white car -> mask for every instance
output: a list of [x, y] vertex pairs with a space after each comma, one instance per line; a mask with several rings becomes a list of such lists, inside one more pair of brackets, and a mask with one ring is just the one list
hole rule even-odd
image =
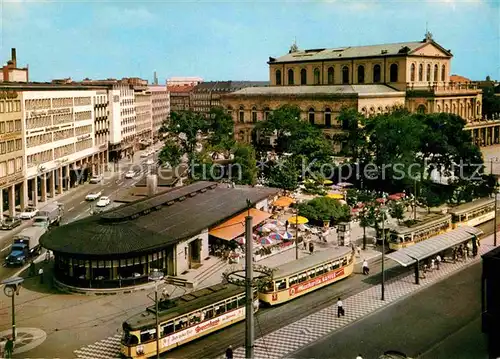
[[97, 207], [104, 207], [110, 204], [111, 201], [109, 197], [105, 196], [102, 196], [96, 204]]
[[95, 191], [97, 192], [92, 192], [87, 195], [85, 199], [88, 201], [94, 201], [100, 198], [102, 194], [102, 191]]
[[93, 184], [97, 184], [102, 182], [103, 178], [103, 176], [101, 175], [93, 175], [91, 179], [90, 178], [90, 183]]
[[153, 159], [149, 159], [146, 161], [146, 165], [153, 165], [155, 163]]
[[134, 178], [136, 174], [136, 172], [132, 170], [129, 170], [127, 173], [126, 171], [125, 178], [130, 179]]
[[31, 219], [37, 215], [39, 211], [37, 208], [31, 207], [27, 207], [20, 213], [19, 218], [22, 219]]

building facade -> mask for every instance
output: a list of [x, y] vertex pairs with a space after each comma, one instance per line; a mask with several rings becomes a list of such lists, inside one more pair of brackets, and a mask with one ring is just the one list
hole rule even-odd
[[110, 137], [109, 125], [108, 91], [104, 89], [105, 90], [97, 90], [93, 100], [94, 106], [94, 129], [95, 145], [99, 147], [99, 151], [105, 153], [105, 162], [108, 163], [108, 145]]
[[157, 140], [159, 137], [159, 133], [161, 128], [163, 124], [169, 120], [170, 116], [170, 95], [165, 85], [153, 85], [148, 87], [148, 91], [152, 92], [151, 93], [152, 111], [152, 122], [153, 140]]
[[135, 91], [136, 125], [136, 141], [143, 143], [152, 143], [153, 133], [152, 105], [152, 96], [150, 91], [144, 90]]
[[302, 118], [323, 127], [338, 126], [336, 119], [341, 107], [346, 106], [354, 108], [367, 116], [390, 110], [394, 106], [405, 105], [410, 111], [427, 113], [444, 112], [453, 113], [462, 117], [467, 121], [466, 130], [471, 132], [474, 141], [482, 146], [500, 142], [500, 121], [483, 121], [481, 110], [482, 94], [475, 84], [450, 82], [451, 52], [434, 41], [431, 34], [427, 33], [423, 41], [328, 49], [299, 50], [294, 44], [287, 55], [268, 59], [270, 86], [266, 88], [247, 88], [224, 96], [223, 101], [226, 108], [232, 113], [235, 124], [235, 136], [241, 140], [250, 141], [254, 122], [265, 117], [267, 113], [286, 103], [297, 105], [302, 111]]
[[191, 109], [191, 94], [195, 86], [193, 85], [168, 85], [167, 88], [170, 95], [170, 104], [171, 112], [186, 111]]

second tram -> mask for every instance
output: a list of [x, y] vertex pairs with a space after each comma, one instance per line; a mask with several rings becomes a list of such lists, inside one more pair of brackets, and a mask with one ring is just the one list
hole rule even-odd
[[494, 219], [495, 198], [481, 198], [471, 202], [465, 203], [451, 209], [450, 212], [452, 214], [453, 228], [456, 228], [460, 226], [471, 226], [473, 227]]

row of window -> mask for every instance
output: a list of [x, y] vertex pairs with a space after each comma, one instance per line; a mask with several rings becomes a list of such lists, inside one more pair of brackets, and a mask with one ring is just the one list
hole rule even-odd
[[6, 161], [0, 162], [0, 178], [2, 178], [11, 175], [15, 173], [22, 172], [23, 168], [23, 158], [21, 157], [17, 157], [17, 158]]
[[91, 99], [91, 97], [75, 97], [74, 100], [74, 106], [83, 106], [90, 105], [92, 104]]
[[0, 142], [0, 153], [3, 154], [9, 153], [22, 150], [22, 139], [15, 139], [17, 140], [12, 140]]
[[79, 121], [88, 120], [92, 119], [92, 112], [90, 111], [84, 111], [82, 112], [75, 112], [74, 117], [75, 121]]
[[[347, 84], [351, 83], [350, 71], [350, 67], [346, 65], [341, 68], [341, 84]], [[398, 82], [398, 64], [391, 64], [389, 70], [389, 82]], [[377, 64], [373, 66], [372, 73], [373, 83], [381, 83], [381, 66]], [[365, 83], [365, 66], [359, 65], [357, 68], [357, 83]], [[327, 69], [327, 84], [331, 85], [335, 84], [335, 68], [332, 66]], [[313, 84], [318, 85], [323, 83], [320, 70], [318, 67], [313, 70]], [[295, 74], [293, 69], [288, 69], [287, 76], [287, 85], [295, 85]], [[307, 69], [301, 69], [300, 74], [300, 85], [307, 85]], [[277, 85], [282, 85], [282, 72], [278, 69], [275, 73], [275, 81]]]
[[30, 118], [26, 120], [26, 127], [28, 130], [37, 128], [48, 127], [52, 125], [52, 121], [51, 116], [38, 116], [40, 117]]
[[96, 108], [94, 109], [95, 113], [95, 117], [97, 118], [102, 117], [107, 117], [109, 115], [108, 112], [107, 108]]
[[107, 120], [100, 120], [95, 122], [95, 130], [98, 131], [106, 129], [109, 129], [109, 121]]
[[55, 159], [67, 156], [74, 153], [75, 152], [75, 148], [74, 144], [66, 144], [68, 145], [61, 146], [54, 149], [54, 157]]
[[17, 132], [21, 131], [21, 120], [17, 120], [13, 121], [4, 121], [0, 122], [0, 134], [8, 133]]
[[73, 107], [73, 98], [69, 97], [70, 98], [53, 98], [52, 101], [52, 107], [54, 108], [69, 107]]
[[93, 139], [91, 138], [81, 141], [78, 141], [75, 145], [76, 152], [79, 152], [87, 149], [93, 147]]
[[106, 104], [108, 103], [108, 97], [105, 95], [94, 96], [94, 103], [95, 105]]
[[27, 148], [29, 148], [49, 143], [53, 142], [52, 141], [52, 134], [50, 133], [46, 133], [42, 134], [33, 136], [27, 138]]
[[74, 131], [71, 127], [70, 129], [67, 129], [56, 131], [53, 133], [53, 141], [57, 141], [66, 139], [74, 137]]
[[[435, 64], [432, 71], [431, 64], [427, 64], [425, 74], [425, 81], [430, 82], [435, 82], [439, 81], [439, 65]], [[410, 69], [410, 81], [414, 83], [416, 76], [416, 64], [412, 62]], [[424, 65], [419, 63], [418, 70], [418, 81], [424, 81]], [[441, 81], [445, 82], [446, 78], [446, 66], [442, 64], [441, 69]]]
[[135, 108], [122, 108], [120, 112], [121, 116], [124, 116], [131, 115], [135, 114]]
[[55, 114], [57, 115], [53, 115], [53, 123], [54, 125], [58, 125], [66, 123], [70, 123], [73, 122], [73, 118], [72, 114]]
[[51, 99], [33, 99], [29, 100], [25, 100], [25, 110], [30, 110], [49, 109], [51, 106]]
[[20, 100], [0, 100], [0, 113], [4, 113], [20, 112], [21, 110], [21, 105]]
[[125, 106], [133, 106], [134, 104], [134, 99], [121, 99], [120, 104], [122, 107]]
[[48, 162], [53, 160], [53, 151], [51, 148], [50, 150], [46, 150], [32, 155], [28, 155], [27, 158], [27, 167], [32, 167], [37, 166], [42, 163]]

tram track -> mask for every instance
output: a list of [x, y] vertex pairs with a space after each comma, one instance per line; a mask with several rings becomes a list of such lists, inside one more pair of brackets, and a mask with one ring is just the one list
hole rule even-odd
[[[291, 301], [275, 307], [261, 308], [256, 316], [255, 337], [261, 337], [308, 316], [325, 308], [334, 305], [338, 297], [344, 298], [352, 296], [364, 290], [381, 283], [381, 267], [382, 259], [378, 257], [371, 265], [371, 269], [376, 274], [366, 277], [356, 273], [334, 285], [325, 287]], [[167, 354], [169, 358], [184, 358], [188, 359], [213, 358], [220, 356], [230, 344], [235, 348], [245, 345], [245, 323], [241, 322], [211, 335], [206, 336], [171, 351]], [[407, 275], [413, 272], [412, 268], [406, 268], [395, 265], [386, 269], [386, 281], [394, 280]], [[493, 233], [493, 220], [477, 226], [483, 231], [482, 239]]]

